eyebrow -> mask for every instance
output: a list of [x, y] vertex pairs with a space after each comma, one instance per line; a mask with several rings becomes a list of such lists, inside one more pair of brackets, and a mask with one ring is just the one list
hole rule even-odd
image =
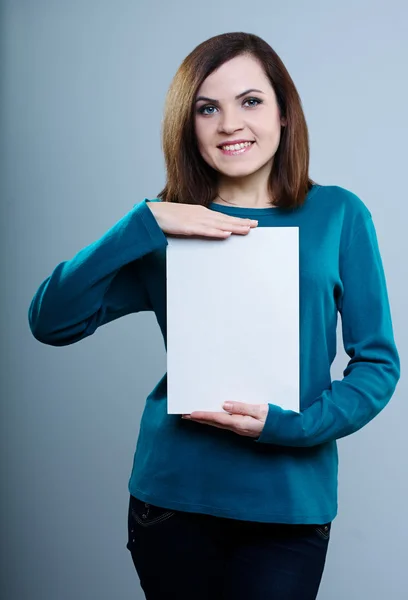
[[[251, 92], [258, 92], [264, 94], [264, 92], [258, 89], [256, 89], [252, 88], [244, 91], [236, 96], [235, 97], [236, 101], [242, 97]], [[203, 96], [199, 96], [196, 100], [196, 102], [198, 102], [202, 100], [214, 103], [215, 104], [219, 104], [218, 100]]]

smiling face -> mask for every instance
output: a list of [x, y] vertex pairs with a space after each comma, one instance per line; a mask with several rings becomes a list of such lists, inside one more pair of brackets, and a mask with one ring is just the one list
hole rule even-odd
[[242, 178], [264, 171], [269, 176], [275, 154], [280, 142], [281, 128], [285, 123], [281, 118], [274, 90], [260, 63], [253, 56], [241, 55], [228, 61], [207, 77], [198, 90], [195, 111], [195, 129], [199, 151], [204, 160], [226, 178]]

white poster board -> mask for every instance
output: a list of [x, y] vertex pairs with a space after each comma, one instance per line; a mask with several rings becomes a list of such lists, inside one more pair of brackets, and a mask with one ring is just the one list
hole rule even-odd
[[299, 412], [299, 227], [257, 227], [244, 236], [232, 235], [228, 239], [168, 238], [167, 255], [167, 348], [168, 414], [186, 414], [198, 410], [223, 412], [222, 404], [228, 400], [257, 404], [270, 403]]

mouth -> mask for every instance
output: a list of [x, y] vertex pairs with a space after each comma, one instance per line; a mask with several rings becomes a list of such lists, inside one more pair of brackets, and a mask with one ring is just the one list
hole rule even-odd
[[251, 141], [246, 141], [248, 142], [243, 142], [229, 145], [227, 144], [219, 146], [218, 147], [224, 155], [238, 155], [243, 154], [247, 152], [251, 149], [255, 142]]

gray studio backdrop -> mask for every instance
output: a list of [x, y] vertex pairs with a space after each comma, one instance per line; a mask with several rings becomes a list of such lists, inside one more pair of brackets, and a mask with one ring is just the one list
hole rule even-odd
[[[35, 290], [60, 261], [68, 259], [102, 234], [144, 197], [155, 197], [164, 182], [164, 165], [160, 145], [160, 129], [165, 93], [180, 62], [201, 41], [221, 32], [243, 30], [263, 36], [283, 58], [300, 92], [310, 130], [311, 150], [311, 176], [320, 183], [341, 185], [357, 193], [371, 210], [377, 229], [387, 277], [397, 343], [401, 356], [403, 375], [391, 403], [379, 417], [360, 432], [340, 442], [340, 512], [335, 524], [319, 600], [401, 600], [406, 599], [408, 450], [406, 431], [408, 411], [404, 362], [407, 356], [406, 307], [407, 254], [407, 78], [407, 5], [400, 0], [278, 2], [262, 0], [250, 4], [240, 0], [198, 2], [46, 0], [8, 0], [1, 5], [1, 247], [2, 301], [1, 308], [2, 355], [1, 359], [2, 559], [4, 600], [103, 600], [144, 598], [126, 547], [127, 488], [144, 400], [166, 369], [165, 350], [155, 318], [151, 314], [131, 315], [100, 328], [93, 336], [69, 347], [56, 348], [37, 343], [28, 329], [27, 310]], [[347, 360], [339, 340], [339, 351], [332, 377], [339, 378]]]

